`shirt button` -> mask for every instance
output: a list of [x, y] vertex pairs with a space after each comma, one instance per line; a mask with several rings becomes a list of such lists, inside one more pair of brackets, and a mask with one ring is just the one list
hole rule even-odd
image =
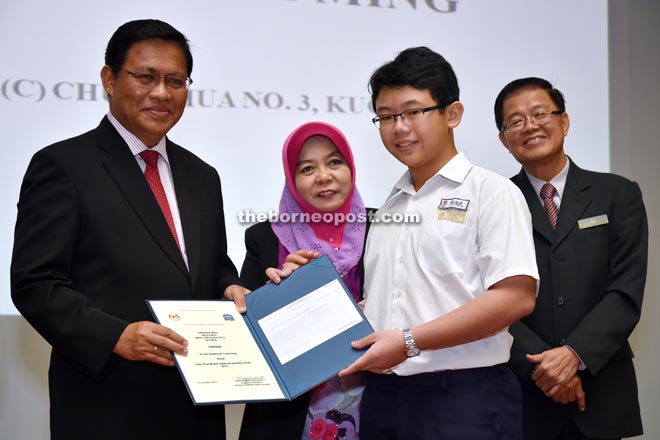
[[556, 304], [560, 307], [562, 307], [566, 302], [565, 298], [563, 297], [558, 297], [556, 301]]
[[401, 255], [398, 259], [398, 261], [402, 263], [404, 259], [403, 255], [402, 257]]
[[399, 298], [401, 295], [401, 291], [398, 290], [394, 292], [395, 297]]

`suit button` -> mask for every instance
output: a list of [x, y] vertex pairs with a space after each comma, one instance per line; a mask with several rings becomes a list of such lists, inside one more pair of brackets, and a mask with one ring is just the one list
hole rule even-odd
[[566, 301], [564, 297], [558, 297], [556, 301], [556, 304], [560, 307], [562, 307], [565, 303]]
[[559, 342], [560, 346], [564, 346], [566, 344], [566, 340], [565, 338], [561, 338]]

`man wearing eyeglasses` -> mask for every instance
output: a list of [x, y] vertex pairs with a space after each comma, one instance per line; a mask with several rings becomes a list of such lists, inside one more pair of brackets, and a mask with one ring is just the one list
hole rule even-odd
[[144, 299], [236, 298], [240, 306], [246, 290], [239, 286], [236, 270], [227, 255], [226, 238], [220, 181], [216, 171], [190, 152], [170, 141], [166, 135], [184, 113], [193, 62], [186, 37], [167, 23], [157, 20], [134, 20], [119, 27], [109, 41], [101, 76], [111, 109], [96, 129], [37, 151], [28, 167], [20, 193], [11, 270], [12, 300], [23, 315], [52, 346], [49, 374], [51, 439], [96, 439], [222, 439], [225, 435], [223, 406], [194, 407], [174, 364], [171, 352], [186, 355], [187, 340], [166, 327], [154, 323]]
[[360, 359], [339, 374], [343, 376], [363, 369], [374, 372], [366, 386], [361, 405], [361, 439], [400, 439], [467, 438], [473, 440], [499, 438], [522, 439], [522, 415], [520, 387], [507, 365], [511, 338], [507, 331], [508, 325], [533, 311], [538, 276], [534, 256], [531, 222], [522, 194], [508, 179], [474, 165], [455, 147], [453, 131], [460, 123], [463, 112], [457, 80], [452, 67], [442, 56], [423, 46], [402, 51], [394, 60], [377, 69], [369, 80], [376, 123], [385, 148], [408, 168], [376, 215], [395, 218], [406, 212], [421, 214], [422, 224], [372, 223], [365, 250], [365, 313], [376, 332], [354, 343], [354, 348], [370, 347]]
[[563, 145], [570, 123], [562, 93], [546, 80], [539, 78], [522, 78], [509, 83], [499, 94], [495, 103], [495, 118], [501, 142], [522, 166], [522, 171], [511, 179], [522, 190], [532, 215], [537, 262], [540, 274], [540, 288], [534, 312], [509, 328], [514, 338], [510, 365], [517, 375], [523, 388], [525, 438], [531, 440], [556, 440], [617, 439], [639, 435], [642, 431], [636, 380], [628, 338], [639, 320], [646, 276], [648, 231], [645, 210], [639, 185], [620, 176], [583, 170], [566, 156]]

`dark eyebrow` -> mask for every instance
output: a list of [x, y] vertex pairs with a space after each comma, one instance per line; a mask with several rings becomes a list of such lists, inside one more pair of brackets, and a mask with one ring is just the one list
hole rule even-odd
[[[419, 101], [415, 99], [411, 99], [413, 100], [404, 101], [406, 102], [402, 103], [402, 107], [405, 107], [414, 106], [416, 107], [408, 108], [408, 110], [420, 107], [420, 109], [424, 105]], [[389, 107], [385, 106], [381, 106], [376, 109], [377, 113], [379, 112], [386, 111], [394, 111]]]

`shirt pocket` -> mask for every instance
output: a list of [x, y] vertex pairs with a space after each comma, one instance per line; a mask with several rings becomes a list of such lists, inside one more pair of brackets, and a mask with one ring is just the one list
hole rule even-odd
[[437, 275], [442, 276], [456, 273], [462, 275], [470, 244], [471, 236], [470, 231], [471, 229], [469, 225], [445, 220], [435, 220], [428, 226], [424, 227], [419, 245], [419, 262], [421, 266]]

